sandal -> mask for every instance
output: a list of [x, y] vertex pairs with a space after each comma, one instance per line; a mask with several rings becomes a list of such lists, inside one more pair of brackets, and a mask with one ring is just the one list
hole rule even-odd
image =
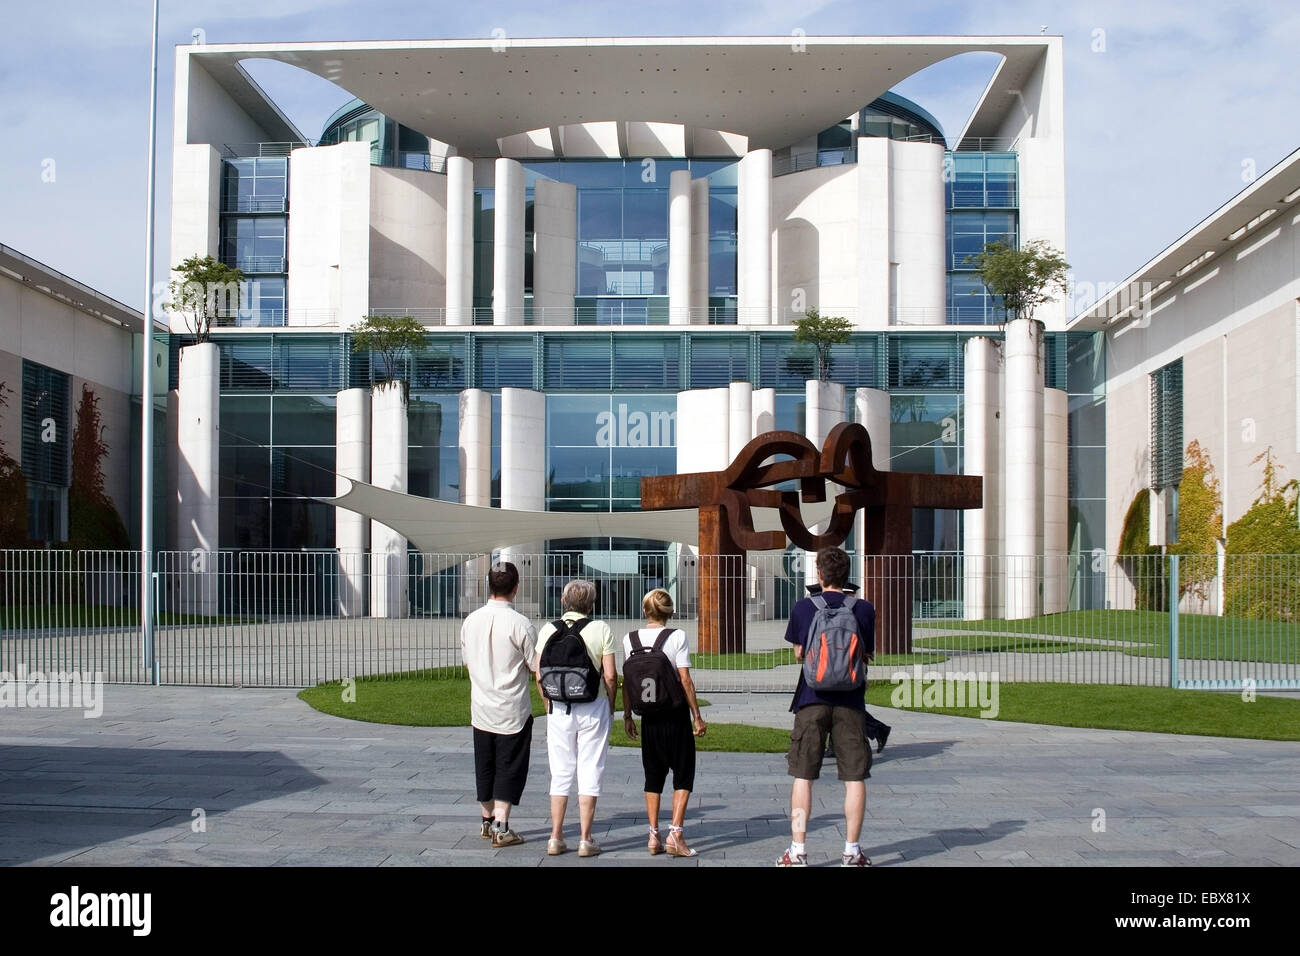
[[699, 856], [695, 848], [685, 849], [680, 845], [679, 841], [683, 828], [679, 826], [670, 826], [670, 832], [666, 846], [666, 852], [670, 855], [676, 857], [685, 857], [687, 858]]
[[648, 850], [650, 855], [658, 855], [665, 852], [664, 847], [659, 837], [660, 832], [658, 828], [650, 827], [649, 831], [651, 839], [648, 844]]

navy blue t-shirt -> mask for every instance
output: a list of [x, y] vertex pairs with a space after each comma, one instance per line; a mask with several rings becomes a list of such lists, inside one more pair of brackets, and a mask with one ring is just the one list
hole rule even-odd
[[[806, 686], [801, 670], [790, 711], [795, 712], [811, 704], [825, 704], [850, 707], [865, 712], [865, 686], [858, 690], [834, 692], [818, 692]], [[793, 607], [784, 640], [794, 645], [803, 646], [818, 609], [809, 596], [797, 602]], [[868, 655], [874, 652], [874, 630], [875, 614], [873, 605], [865, 599], [856, 598], [852, 608], [854, 614], [861, 626], [861, 634]], [[843, 605], [845, 596], [842, 592], [824, 591], [820, 593], [829, 608]]]

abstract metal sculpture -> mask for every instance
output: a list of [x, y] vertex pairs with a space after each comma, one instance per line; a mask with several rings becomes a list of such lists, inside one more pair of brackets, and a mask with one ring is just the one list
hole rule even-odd
[[[912, 511], [916, 507], [953, 509], [982, 508], [982, 477], [884, 472], [873, 467], [870, 436], [861, 424], [843, 422], [833, 427], [820, 451], [804, 436], [792, 431], [770, 431], [751, 440], [724, 471], [648, 477], [640, 481], [643, 510], [699, 508], [699, 651], [708, 653], [744, 651], [745, 555], [748, 550], [784, 549], [786, 542], [810, 552], [844, 543], [859, 509], [866, 511], [862, 594], [873, 602], [877, 611], [876, 653], [908, 653], [911, 649], [912, 576]], [[799, 504], [825, 501], [827, 480], [842, 486], [824, 529], [816, 534], [805, 526]], [[783, 531], [755, 531], [752, 508], [778, 508]], [[797, 480], [800, 490], [780, 491], [771, 486]]]

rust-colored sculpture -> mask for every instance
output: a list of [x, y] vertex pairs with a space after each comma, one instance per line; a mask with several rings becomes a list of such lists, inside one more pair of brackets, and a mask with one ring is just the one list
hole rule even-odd
[[[856, 510], [866, 510], [862, 594], [874, 603], [877, 614], [876, 653], [909, 653], [911, 644], [912, 567], [912, 510], [917, 507], [961, 509], [982, 507], [982, 477], [876, 471], [872, 463], [870, 438], [863, 425], [844, 422], [833, 427], [820, 451], [805, 437], [792, 431], [772, 431], [752, 439], [725, 471], [642, 478], [642, 508], [649, 510], [695, 507], [699, 508], [699, 651], [744, 651], [744, 591], [746, 550], [784, 550], [787, 541], [810, 552], [842, 544], [852, 527]], [[825, 501], [827, 479], [843, 486], [824, 530], [816, 535], [804, 525], [798, 504]], [[778, 508], [783, 531], [756, 532], [751, 509], [758, 507]], [[800, 491], [777, 491], [770, 486], [797, 479]], [[791, 460], [769, 461], [775, 456], [791, 456]]]

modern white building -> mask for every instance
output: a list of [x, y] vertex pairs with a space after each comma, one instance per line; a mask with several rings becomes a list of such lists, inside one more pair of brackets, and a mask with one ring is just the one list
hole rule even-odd
[[[7, 513], [4, 527], [14, 529], [14, 539], [0, 543], [0, 547], [21, 548], [66, 542], [69, 537], [70, 488], [74, 485], [72, 453], [78, 407], [83, 400], [97, 403], [105, 452], [100, 461], [105, 495], [127, 527], [138, 527], [139, 449], [138, 365], [131, 360], [140, 344], [143, 319], [141, 313], [9, 247], [0, 244], [0, 438], [0, 452], [16, 463], [22, 474], [26, 501], [0, 501], [0, 509], [25, 511], [24, 522]], [[121, 547], [116, 543], [90, 541], [93, 547]], [[165, 368], [160, 367], [159, 383], [165, 382]]]
[[[637, 510], [641, 476], [723, 468], [750, 437], [772, 428], [796, 429], [817, 441], [840, 419], [867, 423], [881, 468], [985, 475], [986, 507], [979, 515], [920, 514], [913, 541], [920, 554], [1023, 555], [1045, 562], [1021, 589], [967, 581], [968, 614], [1061, 611], [1079, 596], [1065, 570], [1069, 557], [1104, 545], [1100, 486], [1068, 487], [1066, 460], [1076, 455], [1073, 422], [1105, 413], [1095, 375], [1098, 332], [1068, 332], [1064, 300], [1008, 325], [966, 260], [990, 241], [1066, 243], [1062, 48], [1059, 36], [532, 39], [181, 46], [176, 51], [170, 262], [211, 254], [245, 271], [255, 297], [216, 331], [206, 357], [185, 348], [184, 323], [174, 321], [172, 487], [189, 487], [169, 521], [175, 547], [232, 550], [329, 549], [402, 563], [407, 544], [397, 533], [316, 500], [334, 494], [337, 474], [419, 496], [514, 509], [603, 513]], [[1002, 57], [963, 130], [949, 137], [921, 106], [891, 92], [906, 77], [948, 58], [975, 51]], [[336, 83], [343, 104], [317, 137], [297, 130], [241, 65], [252, 58], [285, 62]], [[427, 347], [403, 367], [409, 394], [376, 390], [374, 357], [351, 353], [349, 329], [366, 315], [411, 315], [427, 328]], [[792, 341], [792, 324], [810, 309], [849, 319], [856, 329], [821, 383], [811, 353]], [[635, 537], [518, 542], [518, 553], [662, 552], [674, 543]], [[400, 615], [410, 598], [375, 582], [353, 590], [351, 610]]]
[[1208, 457], [1219, 483], [1225, 527], [1242, 516], [1259, 496], [1263, 473], [1259, 456], [1269, 449], [1284, 482], [1300, 475], [1300, 175], [1300, 150], [1259, 176], [1081, 314], [1068, 327], [1105, 334], [1105, 391], [1109, 406], [1127, 411], [1105, 417], [1104, 497], [1106, 504], [1105, 549], [1117, 552], [1126, 514], [1136, 496], [1150, 491], [1156, 505], [1150, 508], [1150, 543], [1166, 544], [1175, 533], [1176, 496], [1189, 444], [1196, 442]]

